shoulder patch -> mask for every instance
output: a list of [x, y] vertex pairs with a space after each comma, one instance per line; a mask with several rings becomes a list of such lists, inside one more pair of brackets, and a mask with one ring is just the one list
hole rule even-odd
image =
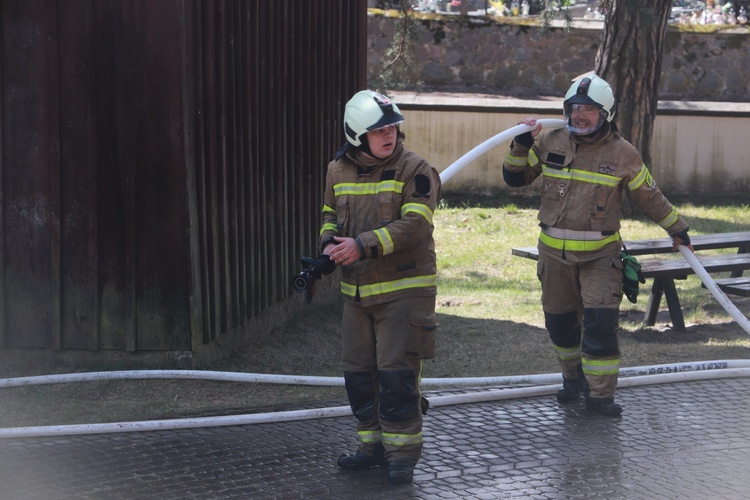
[[599, 165], [598, 169], [598, 173], [606, 175], [614, 175], [616, 171], [615, 167], [611, 165], [602, 163], [604, 164]]
[[431, 188], [430, 184], [430, 180], [428, 176], [423, 174], [419, 174], [415, 176], [415, 188], [416, 192], [422, 195], [425, 195], [429, 193]]

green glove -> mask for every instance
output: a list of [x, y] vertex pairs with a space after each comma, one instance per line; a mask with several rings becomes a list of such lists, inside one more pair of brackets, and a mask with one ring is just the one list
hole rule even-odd
[[631, 303], [636, 303], [639, 290], [639, 283], [645, 283], [645, 279], [641, 272], [641, 266], [635, 257], [623, 251], [620, 254], [623, 264], [623, 268], [622, 272], [623, 276], [623, 292]]

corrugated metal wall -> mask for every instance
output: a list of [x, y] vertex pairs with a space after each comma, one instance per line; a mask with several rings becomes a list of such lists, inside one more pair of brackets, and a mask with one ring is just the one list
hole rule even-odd
[[194, 350], [228, 333], [241, 331], [248, 320], [290, 296], [290, 276], [299, 269], [298, 256], [315, 253], [325, 166], [343, 139], [340, 122], [345, 101], [365, 83], [366, 2], [345, 0], [272, 1], [240, 0], [167, 1], [163, 0], [2, 0], [0, 7], [0, 287], [0, 346], [135, 351]]

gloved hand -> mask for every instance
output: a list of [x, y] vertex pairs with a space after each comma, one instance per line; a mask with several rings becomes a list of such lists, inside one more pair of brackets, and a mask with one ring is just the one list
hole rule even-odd
[[[531, 132], [530, 131], [519, 135], [514, 138], [514, 143], [523, 146], [530, 149], [533, 145], [535, 140]], [[513, 146], [511, 144], [511, 149]]]
[[687, 229], [670, 234], [670, 236], [673, 240], [673, 250], [677, 251], [679, 245], [683, 245], [693, 250], [688, 232], [689, 228], [685, 228]]
[[636, 303], [639, 291], [639, 283], [645, 283], [645, 279], [641, 272], [641, 266], [635, 257], [630, 255], [625, 252], [621, 252], [620, 254], [623, 264], [623, 271], [622, 269], [623, 279], [622, 283], [623, 287], [623, 292], [631, 303]]

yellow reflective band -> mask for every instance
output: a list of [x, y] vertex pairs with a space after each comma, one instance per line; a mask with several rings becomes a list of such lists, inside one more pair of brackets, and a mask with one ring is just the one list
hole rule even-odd
[[324, 204], [322, 211], [323, 213], [327, 213], [336, 214], [336, 210], [335, 209]]
[[[366, 285], [359, 287], [359, 293], [360, 297], [368, 297], [385, 294], [406, 289], [417, 288], [436, 287], [437, 276], [433, 274], [434, 275], [416, 276], [393, 281]], [[344, 295], [352, 297], [356, 297], [357, 285], [348, 283], [341, 281], [341, 290]]]
[[375, 183], [345, 183], [337, 184], [333, 186], [335, 196], [346, 195], [372, 195], [384, 192], [392, 192], [402, 194], [404, 183], [400, 181], [392, 180], [386, 180]]
[[583, 357], [582, 360], [582, 365], [584, 374], [593, 375], [614, 375], [619, 373], [620, 358], [605, 360], [593, 360]]
[[537, 165], [539, 162], [539, 158], [536, 154], [536, 153], [537, 152], [532, 149], [529, 153], [529, 165]]
[[407, 214], [413, 212], [422, 215], [431, 225], [433, 218], [433, 213], [431, 209], [426, 205], [418, 203], [406, 203], [401, 208], [401, 216], [403, 217]]
[[338, 231], [338, 226], [337, 228], [336, 224], [330, 223], [324, 223], [320, 231], [321, 236], [325, 231], [329, 230], [334, 231]]
[[678, 221], [679, 214], [678, 214], [677, 210], [673, 207], [671, 211], [667, 217], [658, 223], [659, 226], [665, 229], [669, 228], [671, 226]]
[[529, 165], [535, 165], [539, 163], [540, 163], [539, 159], [535, 151], [536, 150], [531, 149], [529, 152], [529, 156], [530, 160], [529, 161]]
[[417, 445], [423, 443], [423, 436], [421, 431], [417, 434], [395, 434], [383, 432], [382, 435], [382, 441], [384, 445], [401, 446], [413, 445]]
[[374, 232], [383, 248], [383, 255], [387, 255], [393, 253], [394, 249], [394, 245], [389, 233], [385, 228], [381, 228], [374, 231]]
[[595, 251], [600, 249], [612, 242], [620, 240], [619, 232], [600, 240], [580, 240], [562, 239], [554, 238], [541, 232], [539, 236], [539, 240], [546, 245], [552, 248], [560, 250], [564, 249], [570, 251]]
[[639, 173], [633, 180], [628, 183], [628, 187], [631, 192], [638, 188], [645, 183], [650, 186], [653, 182], [653, 178], [644, 163]]
[[361, 442], [369, 444], [381, 442], [382, 440], [382, 435], [381, 431], [373, 431], [364, 430], [360, 431], [356, 431]]
[[573, 169], [566, 171], [554, 169], [543, 165], [543, 172], [545, 176], [564, 179], [603, 185], [614, 187], [618, 185], [622, 179], [618, 177], [591, 172]]
[[518, 167], [526, 166], [528, 163], [528, 156], [521, 157], [508, 154], [506, 157], [506, 162], [510, 165]]
[[566, 348], [559, 346], [553, 344], [554, 348], [557, 352], [559, 359], [564, 360], [576, 359], [581, 357], [581, 352], [580, 348], [576, 347], [570, 348]]

